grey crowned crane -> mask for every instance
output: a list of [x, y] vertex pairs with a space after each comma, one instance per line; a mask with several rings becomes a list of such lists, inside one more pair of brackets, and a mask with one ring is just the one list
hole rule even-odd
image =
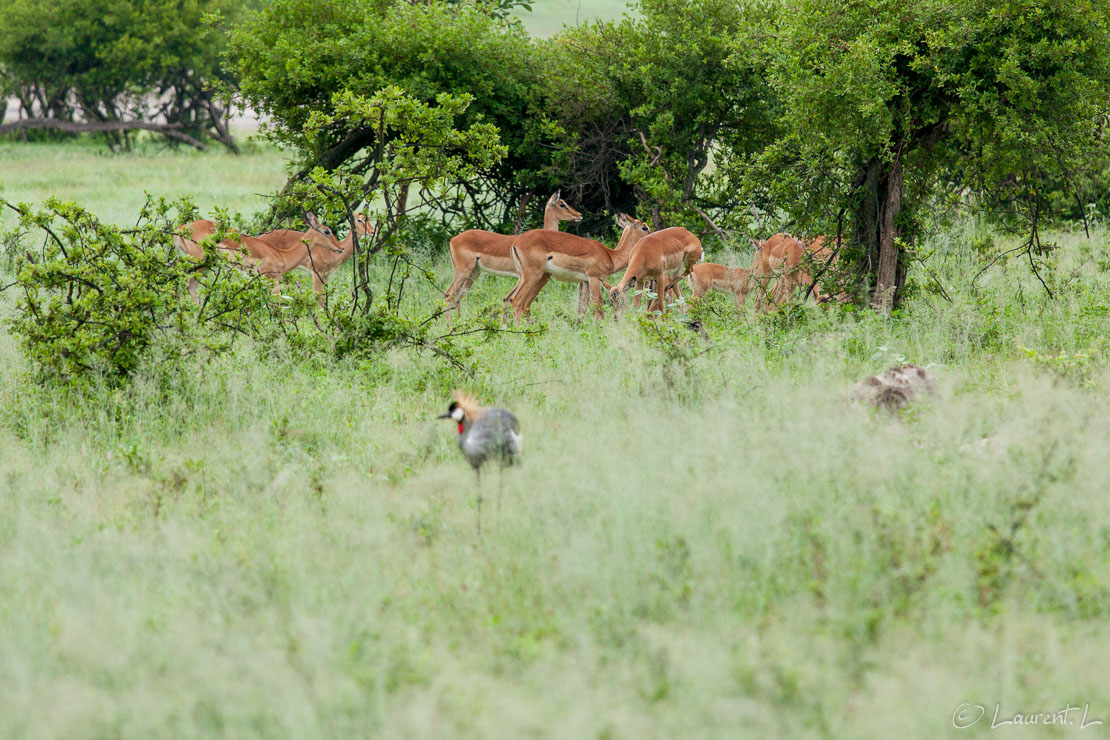
[[455, 391], [453, 401], [445, 414], [439, 415], [439, 419], [451, 419], [457, 423], [459, 448], [476, 473], [479, 487], [477, 498], [478, 534], [481, 535], [481, 507], [483, 499], [480, 487], [480, 473], [482, 466], [488, 462], [496, 462], [500, 469], [518, 464], [522, 448], [522, 439], [519, 420], [508, 410], [496, 407], [486, 408], [481, 406], [475, 397], [462, 391]]

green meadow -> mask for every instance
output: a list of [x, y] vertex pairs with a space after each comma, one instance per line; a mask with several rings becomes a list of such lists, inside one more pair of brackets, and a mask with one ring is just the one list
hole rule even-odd
[[[1110, 433], [1107, 228], [1054, 233], [1051, 300], [1021, 260], [1004, 261], [972, 279], [1009, 241], [968, 219], [931, 238], [932, 256], [894, 318], [830, 305], [759, 317], [715, 293], [698, 310], [708, 338], [687, 330], [679, 315], [665, 322], [579, 318], [569, 286], [549, 285], [532, 308], [541, 334], [467, 338], [472, 378], [420, 350], [398, 349], [372, 359], [300, 360], [283, 348], [241, 344], [234, 353], [196, 364], [167, 387], [152, 367], [125, 390], [80, 395], [38, 386], [5, 322], [0, 345], [0, 737], [686, 737], [922, 737], [988, 735], [991, 718], [1089, 705], [1088, 720], [1110, 720], [1105, 684], [1110, 652]], [[282, 153], [261, 147], [241, 156], [161, 151], [112, 156], [83, 145], [6, 145], [0, 148], [0, 196], [13, 201], [76, 199], [109, 222], [130, 223], [148, 191], [252, 213], [283, 180]], [[456, 386], [514, 411], [524, 427], [524, 466], [483, 476], [484, 535], [475, 532], [477, 482], [455, 447], [455, 426], [438, 420]], [[904, 360], [929, 368], [939, 379], [939, 394], [892, 416], [850, 401], [852, 383]], [[497, 311], [510, 282], [483, 275], [463, 302], [464, 313]], [[434, 286], [414, 280], [403, 305], [415, 315], [443, 299]], [[443, 253], [428, 258], [440, 291], [452, 278]], [[17, 295], [0, 292], [0, 320], [15, 315]], [[745, 265], [748, 253], [713, 254], [716, 261]], [[1038, 731], [1071, 737], [1078, 725]]]

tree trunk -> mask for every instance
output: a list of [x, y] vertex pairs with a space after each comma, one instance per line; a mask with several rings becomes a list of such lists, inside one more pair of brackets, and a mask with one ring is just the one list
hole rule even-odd
[[862, 168], [859, 190], [861, 194], [855, 212], [856, 239], [863, 249], [860, 259], [860, 289], [863, 294], [870, 292], [872, 309], [888, 314], [897, 303], [899, 290], [905, 282], [905, 268], [900, 263], [900, 250], [897, 243], [898, 231], [897, 218], [902, 206], [904, 183], [900, 158], [896, 157], [893, 163], [888, 163], [877, 157], [867, 162]]
[[887, 174], [884, 183], [885, 197], [881, 204], [881, 211], [879, 241], [879, 255], [875, 294], [873, 298], [873, 307], [878, 311], [889, 314], [894, 305], [895, 293], [898, 287], [897, 277], [899, 257], [899, 247], [896, 241], [898, 234], [896, 218], [901, 209], [903, 192], [903, 179], [900, 158], [896, 158]]
[[517, 216], [514, 224], [513, 233], [518, 235], [522, 232], [524, 221], [527, 214], [527, 207], [534, 196], [532, 193], [526, 193], [520, 198], [517, 212]]

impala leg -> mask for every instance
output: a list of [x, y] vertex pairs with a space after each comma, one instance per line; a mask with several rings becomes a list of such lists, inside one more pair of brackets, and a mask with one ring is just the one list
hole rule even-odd
[[533, 282], [531, 286], [526, 287], [522, 286], [520, 293], [514, 298], [515, 308], [515, 320], [518, 324], [524, 315], [530, 314], [530, 306], [539, 293], [552, 277], [546, 271], [539, 279]]
[[524, 313], [530, 304], [529, 295], [534, 296], [533, 289], [547, 275], [543, 272], [537, 277], [532, 277], [521, 271], [517, 284], [503, 300], [506, 314], [511, 309], [515, 323], [519, 323]]
[[510, 313], [516, 314], [517, 299], [523, 291], [530, 287], [531, 282], [522, 271], [519, 275], [517, 283], [503, 299], [502, 323], [504, 323]]
[[578, 290], [578, 314], [581, 315], [585, 313], [588, 308], [591, 297], [590, 281], [583, 283], [579, 283]]
[[673, 278], [664, 276], [666, 287], [664, 291], [664, 303], [666, 303], [668, 295], [673, 294], [674, 298], [672, 302], [676, 302], [683, 297], [680, 286], [681, 277]]
[[461, 300], [480, 273], [480, 269], [476, 260], [470, 267], [463, 266], [460, 271], [460, 266], [456, 265], [456, 276], [444, 297], [448, 306], [448, 320], [452, 321], [452, 312], [454, 312], [454, 318], [461, 318]]
[[756, 312], [766, 310], [766, 305], [768, 298], [768, 290], [771, 277], [769, 273], [762, 273], [759, 278], [759, 289], [757, 293], [756, 304]]
[[653, 304], [654, 308], [649, 309], [654, 311], [658, 310], [661, 316], [665, 312], [666, 308], [665, 296], [668, 283], [668, 277], [665, 273], [661, 273], [655, 281], [656, 289], [656, 298]]
[[587, 284], [583, 284], [580, 290], [588, 288], [589, 294], [595, 305], [595, 318], [600, 321], [604, 318], [603, 305], [601, 294], [601, 280], [595, 277], [591, 277]]

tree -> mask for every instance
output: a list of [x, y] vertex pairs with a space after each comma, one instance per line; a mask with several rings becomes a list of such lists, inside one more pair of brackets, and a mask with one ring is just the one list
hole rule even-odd
[[737, 205], [731, 198], [721, 198], [704, 176], [713, 157], [723, 148], [737, 155], [750, 155], [775, 139], [775, 99], [766, 81], [765, 61], [756, 35], [770, 9], [763, 3], [737, 3], [732, 0], [640, 0], [621, 22], [595, 24], [567, 30], [552, 41], [559, 72], [552, 79], [550, 111], [568, 138], [562, 161], [568, 181], [576, 183], [584, 207], [591, 208], [591, 190], [601, 194], [605, 209], [630, 208], [638, 201], [650, 207], [657, 228], [667, 221], [706, 225], [709, 211], [721, 214]]
[[819, 211], [828, 227], [828, 213], [841, 214], [859, 250], [858, 260], [864, 288], [872, 289], [875, 308], [889, 312], [905, 279], [904, 243], [916, 237], [921, 212], [942, 174], [982, 197], [1020, 202], [1030, 229], [1029, 254], [1032, 265], [1042, 184], [1046, 175], [1079, 167], [1098, 144], [1097, 130], [1106, 115], [1110, 75], [1110, 41], [1104, 4], [1090, 0], [861, 0], [845, 4], [797, 0], [789, 13], [781, 13], [775, 46], [774, 84], [787, 111], [787, 133], [769, 155], [778, 156], [780, 177], [805, 179], [815, 174], [829, 181], [815, 188], [826, 200]]
[[358, 173], [373, 169], [368, 155], [375, 150], [377, 132], [340, 115], [309, 137], [305, 126], [314, 112], [332, 113], [337, 94], [346, 92], [369, 99], [385, 88], [396, 87], [413, 99], [434, 107], [441, 94], [467, 94], [472, 101], [461, 114], [460, 126], [486, 123], [497, 127], [508, 153], [451, 185], [453, 192], [440, 203], [445, 216], [469, 216], [487, 228], [513, 222], [522, 197], [553, 187], [547, 168], [550, 158], [540, 114], [547, 71], [544, 54], [516, 22], [499, 16], [499, 3], [411, 3], [392, 0], [275, 0], [233, 32], [228, 60], [246, 100], [269, 118], [268, 135], [296, 150], [303, 177], [317, 164], [330, 171], [341, 166]]
[[234, 149], [234, 142], [226, 125], [229, 101], [214, 92], [214, 86], [231, 81], [220, 69], [220, 53], [225, 43], [224, 33], [205, 21], [209, 14], [224, 14], [229, 21], [240, 16], [242, 4], [229, 0], [60, 0], [46, 4], [31, 0], [9, 0], [0, 6], [0, 69], [4, 70], [7, 88], [20, 99], [23, 114], [33, 123], [9, 124], [13, 129], [31, 127], [102, 131], [113, 146], [129, 146], [131, 128], [154, 128], [174, 139], [199, 146], [203, 137], [209, 136]]

